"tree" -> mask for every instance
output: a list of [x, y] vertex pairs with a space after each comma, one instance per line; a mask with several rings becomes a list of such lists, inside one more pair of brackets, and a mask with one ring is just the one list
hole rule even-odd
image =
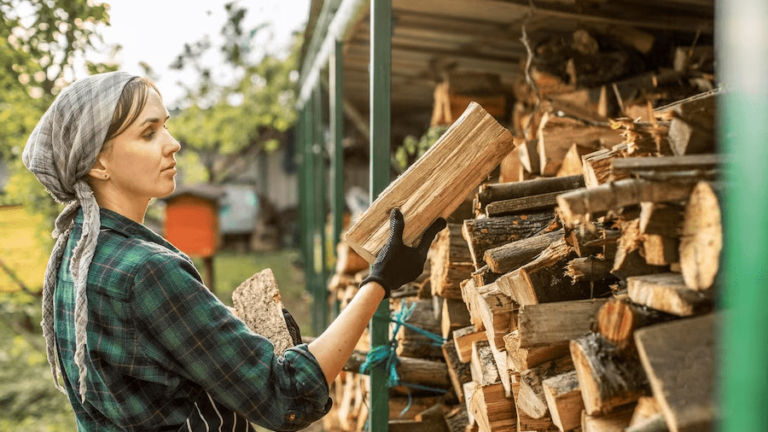
[[197, 72], [200, 80], [195, 87], [187, 87], [187, 95], [179, 104], [185, 108], [171, 119], [170, 125], [174, 134], [187, 151], [193, 151], [206, 170], [206, 181], [213, 183], [223, 183], [235, 177], [254, 161], [259, 154], [275, 150], [285, 138], [285, 132], [295, 123], [297, 115], [295, 110], [297, 65], [300, 51], [300, 38], [296, 37], [289, 55], [283, 58], [274, 53], [264, 53], [258, 63], [252, 63], [254, 51], [252, 43], [256, 34], [267, 26], [263, 24], [247, 31], [242, 28], [242, 22], [247, 10], [229, 2], [226, 6], [228, 19], [221, 32], [227, 41], [219, 48], [226, 63], [238, 78], [234, 83], [220, 84], [213, 81], [210, 70], [201, 64], [201, 58], [211, 47], [210, 40], [204, 39], [187, 45], [171, 66], [178, 69], [191, 68]]
[[[61, 89], [78, 76], [74, 61], [88, 50], [98, 46], [100, 28], [109, 23], [108, 6], [94, 4], [89, 0], [0, 0], [0, 134], [0, 162], [10, 170], [10, 178], [0, 194], [0, 204], [23, 204], [37, 227], [47, 257], [53, 242], [50, 235], [54, 219], [62, 208], [54, 202], [35, 178], [21, 163], [21, 156], [26, 140], [44, 112]], [[75, 428], [74, 419], [67, 399], [52, 386], [40, 328], [35, 323], [40, 322], [40, 304], [39, 291], [42, 287], [42, 274], [39, 284], [26, 286], [26, 291], [6, 292], [13, 287], [0, 287], [0, 312], [4, 316], [0, 327], [0, 379], [3, 383], [0, 393], [0, 403], [4, 408], [4, 414], [0, 420], [0, 430], [32, 430], [69, 431]], [[89, 73], [103, 72], [116, 69], [115, 65], [85, 63]], [[4, 264], [10, 264], [13, 257], [2, 256]]]
[[[0, 163], [6, 164], [11, 172], [11, 179], [0, 197], [2, 203], [26, 203], [33, 211], [48, 214], [47, 222], [51, 223], [59, 209], [31, 174], [21, 165], [20, 157], [27, 138], [42, 115], [59, 91], [78, 76], [78, 71], [74, 66], [75, 60], [89, 50], [95, 48], [103, 49], [99, 31], [102, 26], [109, 25], [108, 5], [100, 4], [85, 0], [0, 0], [0, 13], [2, 17], [0, 28]], [[117, 65], [85, 63], [89, 73], [104, 72], [117, 69]]]

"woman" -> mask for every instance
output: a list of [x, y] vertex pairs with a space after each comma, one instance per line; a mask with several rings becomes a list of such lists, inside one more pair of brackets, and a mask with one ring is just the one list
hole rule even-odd
[[381, 300], [389, 296], [389, 291], [415, 279], [421, 273], [429, 244], [446, 223], [440, 218], [428, 229], [417, 249], [402, 245], [403, 217], [397, 209], [392, 212], [390, 238], [354, 299], [325, 332], [308, 345], [302, 344], [276, 355], [270, 342], [250, 330], [204, 286], [189, 257], [142, 225], [150, 198], [167, 196], [175, 190], [175, 155], [181, 147], [165, 127], [169, 116], [157, 89], [149, 80], [118, 71], [80, 79], [62, 91], [31, 134], [23, 154], [23, 161], [58, 202], [68, 204], [56, 220], [56, 242], [45, 275], [43, 298], [43, 330], [56, 387], [60, 388], [59, 373], [75, 414], [79, 431], [248, 431], [248, 420], [272, 430], [299, 430], [327, 413], [331, 405], [327, 387], [341, 370]]

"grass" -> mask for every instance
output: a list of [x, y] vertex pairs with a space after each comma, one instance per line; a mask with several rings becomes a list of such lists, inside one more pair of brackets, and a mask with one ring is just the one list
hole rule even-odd
[[[279, 288], [283, 304], [291, 313], [299, 325], [303, 335], [312, 335], [311, 311], [312, 297], [305, 289], [304, 276], [303, 270], [293, 263], [298, 261], [301, 252], [295, 249], [284, 249], [280, 251], [252, 253], [220, 252], [214, 258], [214, 292], [223, 303], [232, 306], [232, 292], [243, 282], [256, 273], [268, 268], [272, 270]], [[204, 277], [204, 267], [201, 259], [194, 259], [194, 263]]]

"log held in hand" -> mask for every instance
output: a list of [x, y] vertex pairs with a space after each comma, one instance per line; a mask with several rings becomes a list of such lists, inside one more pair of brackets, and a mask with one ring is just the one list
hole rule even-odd
[[465, 199], [514, 147], [512, 135], [478, 104], [472, 102], [464, 113], [433, 146], [425, 155], [381, 193], [377, 199], [347, 232], [346, 241], [364, 258], [371, 264], [388, 239], [390, 210], [399, 207], [405, 218], [404, 244], [411, 246], [417, 245], [424, 231], [440, 216], [447, 218]]

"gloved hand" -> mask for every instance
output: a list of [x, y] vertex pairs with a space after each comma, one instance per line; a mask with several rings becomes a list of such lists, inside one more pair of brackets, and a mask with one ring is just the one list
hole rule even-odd
[[368, 277], [361, 282], [361, 286], [371, 281], [379, 283], [385, 290], [385, 299], [390, 297], [390, 293], [405, 284], [414, 281], [422, 273], [430, 245], [438, 233], [446, 227], [447, 223], [445, 219], [439, 218], [425, 231], [418, 246], [414, 248], [405, 245], [402, 238], [405, 224], [403, 216], [398, 208], [391, 211], [390, 222], [390, 235], [386, 244], [379, 253]]
[[294, 346], [302, 344], [302, 342], [299, 325], [297, 324], [295, 320], [286, 308], [282, 307], [282, 312], [289, 332]]

